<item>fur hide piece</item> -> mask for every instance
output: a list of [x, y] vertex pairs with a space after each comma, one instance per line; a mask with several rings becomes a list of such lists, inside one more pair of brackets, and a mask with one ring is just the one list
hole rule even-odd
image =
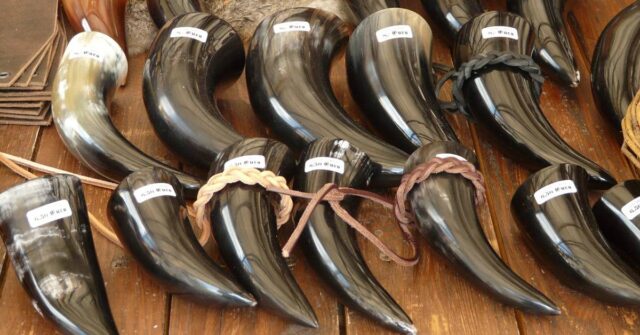
[[[238, 31], [245, 43], [250, 39], [256, 27], [264, 17], [283, 9], [297, 7], [310, 7], [319, 8], [333, 13], [348, 22], [354, 22], [353, 16], [343, 0], [200, 0], [204, 10], [217, 16], [227, 21]], [[127, 42], [130, 56], [146, 52], [149, 48], [158, 31], [153, 22], [148, 11], [146, 0], [128, 0], [125, 17]]]

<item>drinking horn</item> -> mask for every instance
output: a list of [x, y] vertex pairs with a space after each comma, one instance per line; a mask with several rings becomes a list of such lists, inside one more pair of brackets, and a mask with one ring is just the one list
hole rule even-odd
[[508, 0], [508, 6], [509, 10], [526, 18], [532, 25], [537, 37], [535, 49], [535, 55], [537, 62], [545, 66], [558, 78], [573, 87], [577, 87], [580, 80], [580, 73], [577, 69], [576, 63], [563, 21], [562, 15], [566, 0]]
[[251, 104], [261, 118], [283, 141], [294, 149], [303, 150], [305, 145], [316, 139], [324, 137], [345, 139], [368, 154], [377, 168], [372, 184], [376, 187], [385, 187], [399, 184], [407, 154], [398, 149], [381, 141], [350, 119], [339, 103], [332, 91], [329, 74], [332, 57], [340, 46], [345, 42], [348, 35], [348, 26], [335, 16], [317, 9], [305, 8], [295, 8], [281, 11], [263, 20], [253, 35], [248, 53], [246, 75]]
[[442, 112], [434, 94], [434, 79], [432, 71], [432, 45], [433, 37], [429, 24], [418, 14], [407, 9], [393, 8], [376, 12], [362, 21], [351, 35], [348, 46], [346, 60], [349, 87], [352, 95], [364, 113], [387, 141], [410, 154], [423, 145], [438, 141], [457, 141], [457, 137]]
[[95, 251], [81, 183], [78, 178], [68, 175], [52, 175], [35, 179], [13, 187], [0, 194], [0, 234], [5, 244], [7, 252], [20, 282], [31, 298], [33, 306], [39, 314], [53, 322], [62, 333], [69, 334], [118, 334], [110, 309]]
[[570, 164], [560, 164], [548, 167], [529, 177], [516, 191], [511, 202], [511, 210], [534, 254], [547, 264], [560, 280], [570, 287], [581, 291], [586, 294], [610, 303], [619, 304], [640, 304], [640, 289], [637, 278], [608, 245], [599, 230], [588, 201], [587, 186], [588, 174], [582, 167]]
[[603, 194], [593, 207], [593, 212], [596, 218], [600, 230], [613, 249], [637, 272], [640, 268], [640, 216], [640, 180], [628, 180], [615, 186]]
[[[354, 230], [335, 213], [328, 203], [320, 203], [313, 211], [300, 238], [303, 249], [310, 263], [325, 281], [338, 295], [342, 303], [363, 313], [370, 318], [393, 330], [404, 333], [415, 334], [416, 330], [409, 317], [374, 277], [365, 263], [358, 246]], [[329, 182], [342, 187], [362, 188], [367, 186], [375, 172], [375, 166], [364, 152], [344, 140], [319, 139], [308, 146], [299, 165], [295, 181], [295, 189], [304, 192], [316, 192]], [[353, 213], [359, 203], [351, 196], [340, 203], [348, 212]]]
[[393, 7], [399, 7], [399, 0], [347, 0], [346, 2], [348, 6], [357, 19], [357, 22], [360, 22], [368, 16], [380, 10]]
[[599, 110], [611, 120], [618, 130], [621, 129], [621, 124], [631, 100], [640, 89], [640, 2], [636, 1], [616, 15], [608, 24], [600, 36], [594, 52], [591, 68], [591, 82], [593, 95]]
[[116, 40], [122, 49], [126, 51], [125, 28], [125, 9], [127, 0], [102, 0], [98, 1], [92, 0], [62, 0], [63, 9], [74, 31], [78, 32], [87, 31], [95, 31], [104, 33]]
[[[466, 82], [463, 88], [463, 96], [470, 112], [487, 130], [488, 134], [510, 155], [533, 169], [555, 164], [566, 163], [580, 165], [586, 169], [590, 176], [590, 187], [605, 189], [615, 185], [615, 179], [602, 168], [571, 148], [555, 131], [542, 112], [535, 91], [533, 80], [521, 71], [510, 67], [490, 65], [475, 73]], [[523, 18], [512, 13], [488, 12], [469, 21], [460, 31], [454, 53], [454, 62], [457, 67], [475, 57], [485, 55], [492, 52], [509, 52], [522, 55], [532, 55], [534, 36], [532, 26]]]
[[448, 41], [452, 43], [454, 42], [457, 34], [464, 24], [473, 18], [483, 13], [483, 8], [479, 1], [480, 0], [422, 0], [422, 3], [431, 19], [442, 29], [443, 29]]
[[213, 93], [216, 85], [224, 79], [237, 77], [242, 71], [244, 63], [244, 50], [240, 37], [227, 22], [209, 14], [201, 13], [189, 13], [177, 17], [162, 28], [155, 39], [144, 67], [143, 78], [143, 96], [150, 120], [157, 134], [167, 146], [190, 162], [208, 169], [219, 152], [242, 138], [223, 117], [213, 99]]
[[183, 197], [182, 186], [174, 175], [166, 170], [156, 167], [147, 167], [131, 174], [122, 181], [112, 195], [108, 204], [108, 213], [115, 231], [123, 245], [148, 274], [163, 285], [172, 293], [187, 296], [202, 302], [223, 306], [239, 307], [256, 306], [255, 300], [238, 285], [215, 263], [211, 259], [200, 245], [191, 227]]
[[175, 17], [183, 14], [202, 11], [198, 0], [147, 0], [147, 5], [152, 18], [156, 26], [160, 29], [170, 20]]
[[[489, 293], [501, 302], [531, 313], [555, 315], [560, 314], [558, 307], [544, 295], [513, 272], [498, 256], [487, 240], [475, 211], [475, 189], [471, 182], [460, 175], [446, 174], [436, 174], [414, 187], [408, 198], [417, 221], [419, 231], [449, 262], [455, 266], [475, 284]], [[434, 158], [443, 158], [452, 157], [477, 164], [476, 158], [471, 151], [454, 142], [437, 142], [422, 147], [412, 154], [407, 163], [407, 171], [411, 171], [419, 165], [427, 162]]]
[[[428, 25], [420, 15], [406, 9], [386, 9], [373, 14], [361, 22], [350, 38], [347, 56], [347, 71], [352, 95], [382, 133], [387, 135], [389, 141], [409, 152], [415, 152], [409, 161], [408, 170], [435, 157], [463, 157], [476, 165], [476, 159], [472, 152], [457, 143], [456, 136], [444, 117], [434, 95], [431, 61], [431, 48], [432, 34]], [[548, 299], [531, 287], [510, 270], [495, 253], [486, 238], [475, 211], [474, 188], [466, 179], [457, 175], [440, 175], [432, 177], [410, 195], [418, 219], [420, 232], [453, 264], [457, 265], [469, 278], [497, 296], [500, 300], [529, 311], [540, 313], [557, 314], [558, 310]]]
[[[277, 237], [276, 219], [272, 204], [274, 194], [268, 192], [259, 186], [250, 186], [242, 184], [233, 184], [227, 186], [213, 197], [211, 204], [211, 214], [212, 230], [224, 260], [239, 281], [254, 294], [260, 306], [268, 309], [288, 319], [308, 327], [318, 328], [318, 321], [312, 308], [292, 275], [284, 258]], [[274, 140], [255, 138], [240, 141], [221, 152], [211, 170], [211, 175], [223, 172], [227, 168], [232, 166], [247, 167], [267, 170], [286, 178], [292, 177], [295, 167], [295, 162], [292, 152], [283, 144]]]
[[69, 151], [85, 165], [107, 178], [119, 181], [132, 172], [148, 166], [155, 166], [167, 169], [176, 175], [185, 188], [185, 192], [190, 196], [194, 197], [201, 183], [197, 179], [171, 168], [148, 156], [134, 146], [115, 128], [110, 119], [107, 104], [111, 99], [116, 88], [125, 79], [127, 72], [127, 63], [124, 52], [110, 37], [98, 32], [83, 32], [73, 37], [65, 51], [53, 84], [52, 95], [52, 114], [58, 133]]

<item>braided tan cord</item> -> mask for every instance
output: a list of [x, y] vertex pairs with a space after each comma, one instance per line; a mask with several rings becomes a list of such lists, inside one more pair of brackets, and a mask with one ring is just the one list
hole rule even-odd
[[323, 201], [328, 202], [336, 214], [384, 253], [397, 263], [404, 266], [411, 266], [417, 263], [419, 256], [417, 247], [409, 228], [399, 223], [406, 240], [411, 244], [413, 257], [405, 258], [395, 253], [365, 227], [340, 206], [339, 202], [343, 200], [345, 196], [356, 196], [368, 199], [383, 205], [389, 209], [393, 208], [393, 204], [384, 198], [374, 193], [343, 187], [338, 187], [334, 184], [326, 184], [318, 192], [310, 193], [290, 190], [285, 179], [270, 172], [249, 168], [234, 167], [211, 177], [207, 183], [201, 187], [196, 200], [193, 205], [196, 215], [196, 220], [202, 229], [210, 229], [211, 224], [207, 216], [210, 210], [207, 206], [215, 193], [220, 191], [230, 184], [238, 182], [248, 185], [260, 185], [270, 192], [278, 193], [281, 197], [277, 219], [279, 227], [289, 220], [293, 207], [292, 197], [304, 198], [310, 200], [298, 222], [296, 227], [283, 248], [282, 253], [285, 258], [289, 257], [292, 250], [306, 225], [311, 214], [317, 205]]
[[[89, 211], [88, 212], [89, 221], [91, 225], [97, 229], [99, 233], [106, 237], [112, 243], [122, 248], [117, 236], [112, 229], [105, 225]], [[38, 176], [14, 163], [11, 159], [7, 157], [8, 155], [0, 152], [0, 162], [2, 163], [15, 173], [27, 179], [33, 179], [38, 178]], [[55, 169], [59, 173], [77, 176], [84, 182], [88, 177], [80, 178], [79, 175], [67, 172], [67, 171]], [[100, 181], [101, 187], [105, 187], [110, 182]]]
[[640, 169], [640, 125], [638, 121], [640, 118], [640, 93], [639, 91], [629, 105], [625, 116], [621, 124], [624, 141], [621, 149], [623, 153], [636, 168]]
[[[227, 185], [239, 182], [248, 185], [259, 185], [266, 189], [275, 188], [289, 190], [287, 182], [284, 177], [275, 175], [273, 172], [267, 170], [261, 171], [253, 168], [233, 167], [211, 177], [206, 184], [202, 186], [198, 192], [197, 198], [193, 205], [195, 211], [197, 224], [202, 230], [200, 244], [206, 243], [202, 238], [209, 238], [211, 226], [208, 215], [209, 212], [209, 203], [214, 194], [224, 189]], [[293, 207], [293, 201], [289, 195], [281, 195], [280, 204], [277, 215], [277, 224], [279, 228], [288, 221]]]
[[[72, 175], [78, 178], [85, 184], [94, 186], [110, 190], [116, 190], [117, 184], [115, 183], [82, 175], [59, 169], [35, 162], [19, 157], [8, 154], [0, 151], [0, 163], [2, 163], [15, 173], [27, 179], [33, 179], [38, 177], [38, 176], [19, 166], [21, 165], [40, 172], [51, 174], [65, 174]], [[91, 223], [98, 231], [101, 234], [111, 242], [120, 247], [122, 246], [114, 231], [108, 226], [104, 224], [89, 211], [88, 215]], [[200, 229], [200, 235], [198, 239], [203, 247], [208, 240], [210, 235], [210, 227], [201, 224], [197, 220], [196, 223]], [[195, 219], [195, 214], [192, 208], [187, 205], [188, 215]]]

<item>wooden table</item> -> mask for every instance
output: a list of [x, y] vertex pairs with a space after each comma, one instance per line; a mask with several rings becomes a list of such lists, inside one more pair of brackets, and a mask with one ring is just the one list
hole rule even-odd
[[[491, 243], [513, 270], [547, 295], [561, 307], [562, 316], [542, 317], [526, 314], [500, 304], [467, 282], [423, 242], [421, 262], [414, 268], [404, 268], [381, 260], [380, 254], [368, 243], [361, 243], [363, 253], [374, 274], [411, 317], [422, 334], [623, 334], [640, 333], [638, 309], [608, 306], [560, 284], [558, 280], [536, 262], [509, 212], [509, 203], [514, 191], [529, 173], [498, 151], [483, 132], [459, 116], [452, 116], [451, 120], [464, 144], [475, 149], [480, 159], [480, 166], [487, 179], [488, 205], [481, 209], [482, 222]], [[113, 315], [122, 334], [378, 334], [384, 330], [341, 304], [309, 267], [298, 249], [295, 254], [298, 260], [294, 273], [319, 317], [320, 329], [313, 330], [290, 324], [261, 309], [222, 309], [200, 305], [166, 293], [127, 255], [95, 232], [95, 243]], [[615, 130], [596, 109], [591, 94], [589, 70], [594, 48], [600, 33], [610, 19], [633, 0], [575, 0], [569, 2], [566, 19], [583, 81], [577, 89], [568, 88], [551, 81], [545, 83], [541, 104], [546, 115], [564, 139], [581, 152], [613, 173], [618, 180], [630, 179], [637, 175], [620, 152]], [[174, 166], [187, 169], [158, 139], [148, 121], [141, 95], [141, 74], [145, 55], [131, 58], [128, 85], [117, 92], [112, 108], [113, 120], [125, 136], [147, 153]], [[0, 126], [0, 150], [56, 167], [91, 176], [97, 176], [80, 164], [65, 148], [53, 127]], [[55, 329], [37, 314], [19, 283], [7, 257], [3, 254], [0, 306], [0, 334], [51, 334]], [[219, 104], [225, 115], [245, 136], [271, 136], [269, 132], [256, 118], [249, 103], [244, 76], [217, 94]], [[365, 201], [358, 216], [378, 235], [390, 242], [393, 247], [406, 249], [391, 222], [391, 214]], [[355, 119], [364, 122], [347, 88], [342, 54], [332, 70], [332, 81], [339, 100]], [[89, 208], [101, 219], [106, 220], [106, 205], [109, 192], [86, 185], [85, 192]], [[0, 190], [24, 181], [0, 166]], [[435, 50], [435, 61], [450, 64], [449, 51], [439, 38]], [[505, 9], [504, 1], [485, 0], [489, 9]], [[417, 0], [407, 0], [403, 5], [424, 14]], [[215, 255], [215, 244], [210, 250]]]

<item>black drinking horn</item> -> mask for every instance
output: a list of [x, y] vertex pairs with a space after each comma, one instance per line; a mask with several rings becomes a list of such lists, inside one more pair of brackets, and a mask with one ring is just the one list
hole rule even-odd
[[[349, 82], [352, 94], [383, 134], [388, 135], [388, 140], [408, 152], [415, 152], [409, 160], [408, 170], [435, 157], [459, 157], [476, 164], [476, 158], [471, 152], [457, 143], [456, 136], [443, 116], [434, 96], [433, 80], [431, 68], [431, 47], [432, 35], [428, 24], [416, 13], [403, 9], [386, 9], [373, 14], [360, 23], [350, 38], [347, 59]], [[458, 265], [467, 276], [506, 303], [533, 312], [551, 314], [558, 314], [558, 309], [554, 304], [511, 271], [495, 253], [486, 238], [476, 215], [473, 186], [460, 175], [439, 175], [429, 179], [409, 196], [415, 207], [421, 233], [452, 263]]]
[[586, 294], [610, 303], [619, 304], [640, 304], [640, 289], [638, 279], [609, 246], [600, 232], [588, 201], [587, 186], [588, 174], [582, 167], [570, 164], [561, 164], [548, 167], [529, 177], [516, 191], [511, 202], [511, 211], [529, 243], [532, 250], [556, 275], [563, 282], [569, 287], [579, 290]]
[[[277, 236], [275, 215], [272, 205], [273, 196], [259, 186], [250, 186], [242, 184], [235, 184], [227, 186], [211, 199], [211, 220], [213, 233], [225, 262], [242, 284], [254, 294], [260, 306], [269, 309], [286, 318], [305, 326], [317, 328], [318, 322], [313, 310], [291, 273], [281, 251]], [[255, 138], [240, 141], [221, 152], [212, 167], [211, 174], [217, 174], [232, 166], [247, 167], [268, 170], [286, 178], [292, 177], [295, 167], [294, 155], [283, 143], [267, 139]]]
[[442, 29], [447, 36], [448, 42], [453, 43], [458, 32], [466, 22], [483, 13], [483, 8], [478, 0], [422, 0], [422, 3], [431, 19]]
[[358, 23], [364, 19], [368, 16], [380, 10], [393, 7], [399, 7], [399, 0], [345, 0], [348, 6], [355, 16]]
[[620, 130], [622, 120], [631, 101], [640, 88], [640, 2], [636, 1], [615, 16], [608, 24], [600, 36], [593, 56], [591, 68], [591, 82], [593, 95], [599, 110], [611, 120], [616, 127]]
[[155, 24], [158, 28], [162, 28], [168, 21], [177, 16], [188, 13], [201, 11], [201, 7], [198, 0], [147, 0], [147, 5], [152, 18]]
[[[463, 90], [464, 98], [472, 115], [486, 128], [489, 135], [494, 137], [494, 143], [501, 145], [504, 150], [515, 159], [524, 163], [533, 169], [560, 163], [569, 163], [583, 166], [589, 174], [591, 187], [605, 189], [615, 185], [615, 180], [608, 172], [573, 149], [558, 135], [545, 117], [540, 108], [532, 79], [520, 70], [504, 66], [489, 66], [475, 73], [465, 84]], [[460, 31], [454, 54], [454, 61], [457, 67], [475, 57], [495, 52], [509, 52], [519, 55], [531, 55], [533, 51], [534, 34], [531, 25], [523, 18], [513, 13], [488, 12], [469, 21]]]
[[217, 84], [226, 77], [237, 77], [242, 71], [244, 63], [244, 51], [241, 39], [228, 23], [214, 16], [203, 13], [189, 13], [177, 17], [162, 28], [155, 39], [144, 67], [143, 80], [143, 96], [149, 117], [157, 134], [167, 146], [190, 162], [208, 169], [219, 152], [242, 138], [222, 116], [213, 99], [213, 92]]
[[[320, 203], [313, 211], [301, 236], [300, 240], [309, 262], [326, 282], [332, 287], [344, 304], [363, 313], [370, 318], [393, 330], [404, 333], [415, 334], [416, 330], [409, 317], [378, 282], [368, 268], [359, 250], [354, 230], [335, 214], [329, 204]], [[344, 140], [319, 139], [308, 146], [299, 165], [295, 181], [295, 189], [304, 192], [316, 192], [329, 182], [340, 186], [359, 188], [366, 187], [373, 176], [376, 169], [366, 154]], [[341, 204], [348, 211], [353, 213], [359, 203], [353, 198], [347, 198]]]
[[530, 21], [537, 36], [537, 40], [535, 50], [536, 61], [541, 64], [546, 66], [551, 72], [551, 74], [573, 87], [577, 87], [580, 81], [580, 73], [577, 69], [575, 58], [566, 32], [562, 15], [566, 0], [508, 0], [508, 6], [509, 10], [522, 16]]
[[596, 218], [600, 230], [613, 249], [637, 272], [640, 270], [640, 180], [628, 180], [615, 186], [603, 194], [593, 207], [593, 212]]
[[33, 306], [39, 314], [53, 322], [62, 333], [69, 334], [81, 334], [112, 335], [118, 333], [110, 311], [103, 281], [95, 251], [81, 182], [78, 178], [68, 175], [53, 175], [35, 179], [16, 186], [0, 194], [0, 234], [5, 244], [7, 252], [20, 282], [31, 298]]
[[155, 167], [149, 167], [130, 174], [122, 181], [112, 195], [108, 204], [108, 213], [120, 241], [146, 272], [163, 285], [172, 293], [187, 296], [191, 299], [222, 306], [246, 307], [256, 305], [256, 301], [238, 285], [213, 262], [200, 245], [191, 227], [183, 197], [182, 187], [175, 176], [166, 170]]
[[361, 22], [350, 37], [346, 60], [349, 87], [353, 96], [363, 111], [389, 142], [409, 153], [413, 152], [422, 145], [437, 141], [457, 141], [456, 135], [445, 118], [434, 95], [434, 81], [431, 64], [433, 35], [428, 24], [418, 13], [404, 9], [394, 8], [380, 11], [370, 16]]
[[190, 196], [194, 196], [200, 186], [200, 181], [168, 166], [148, 156], [130, 143], [113, 125], [109, 116], [108, 104], [117, 86], [123, 82], [127, 73], [127, 62], [124, 52], [113, 39], [99, 32], [84, 32], [78, 34], [71, 39], [61, 61], [52, 89], [52, 114], [58, 133], [69, 151], [86, 166], [109, 179], [119, 181], [132, 172], [148, 166], [156, 166], [168, 169], [177, 176]]
[[[416, 186], [409, 194], [408, 198], [417, 221], [419, 231], [430, 243], [435, 248], [473, 282], [503, 303], [531, 313], [556, 315], [561, 313], [558, 307], [544, 295], [518, 276], [503, 262], [490, 245], [485, 236], [475, 211], [475, 189], [471, 182], [460, 175], [446, 174], [436, 174]], [[407, 171], [411, 171], [417, 166], [434, 158], [447, 158], [451, 157], [477, 164], [476, 157], [472, 152], [455, 142], [437, 142], [422, 147], [412, 154], [407, 163]]]
[[378, 187], [398, 185], [403, 172], [403, 168], [407, 155], [396, 148], [381, 141], [350, 119], [337, 100], [330, 84], [329, 73], [332, 57], [337, 50], [346, 40], [349, 30], [346, 24], [333, 15], [317, 9], [305, 8], [295, 8], [281, 11], [263, 20], [253, 35], [248, 53], [246, 75], [251, 103], [262, 120], [272, 128], [276, 134], [294, 149], [303, 150], [304, 146], [316, 139], [324, 137], [345, 139], [368, 154], [377, 168], [372, 185]]

